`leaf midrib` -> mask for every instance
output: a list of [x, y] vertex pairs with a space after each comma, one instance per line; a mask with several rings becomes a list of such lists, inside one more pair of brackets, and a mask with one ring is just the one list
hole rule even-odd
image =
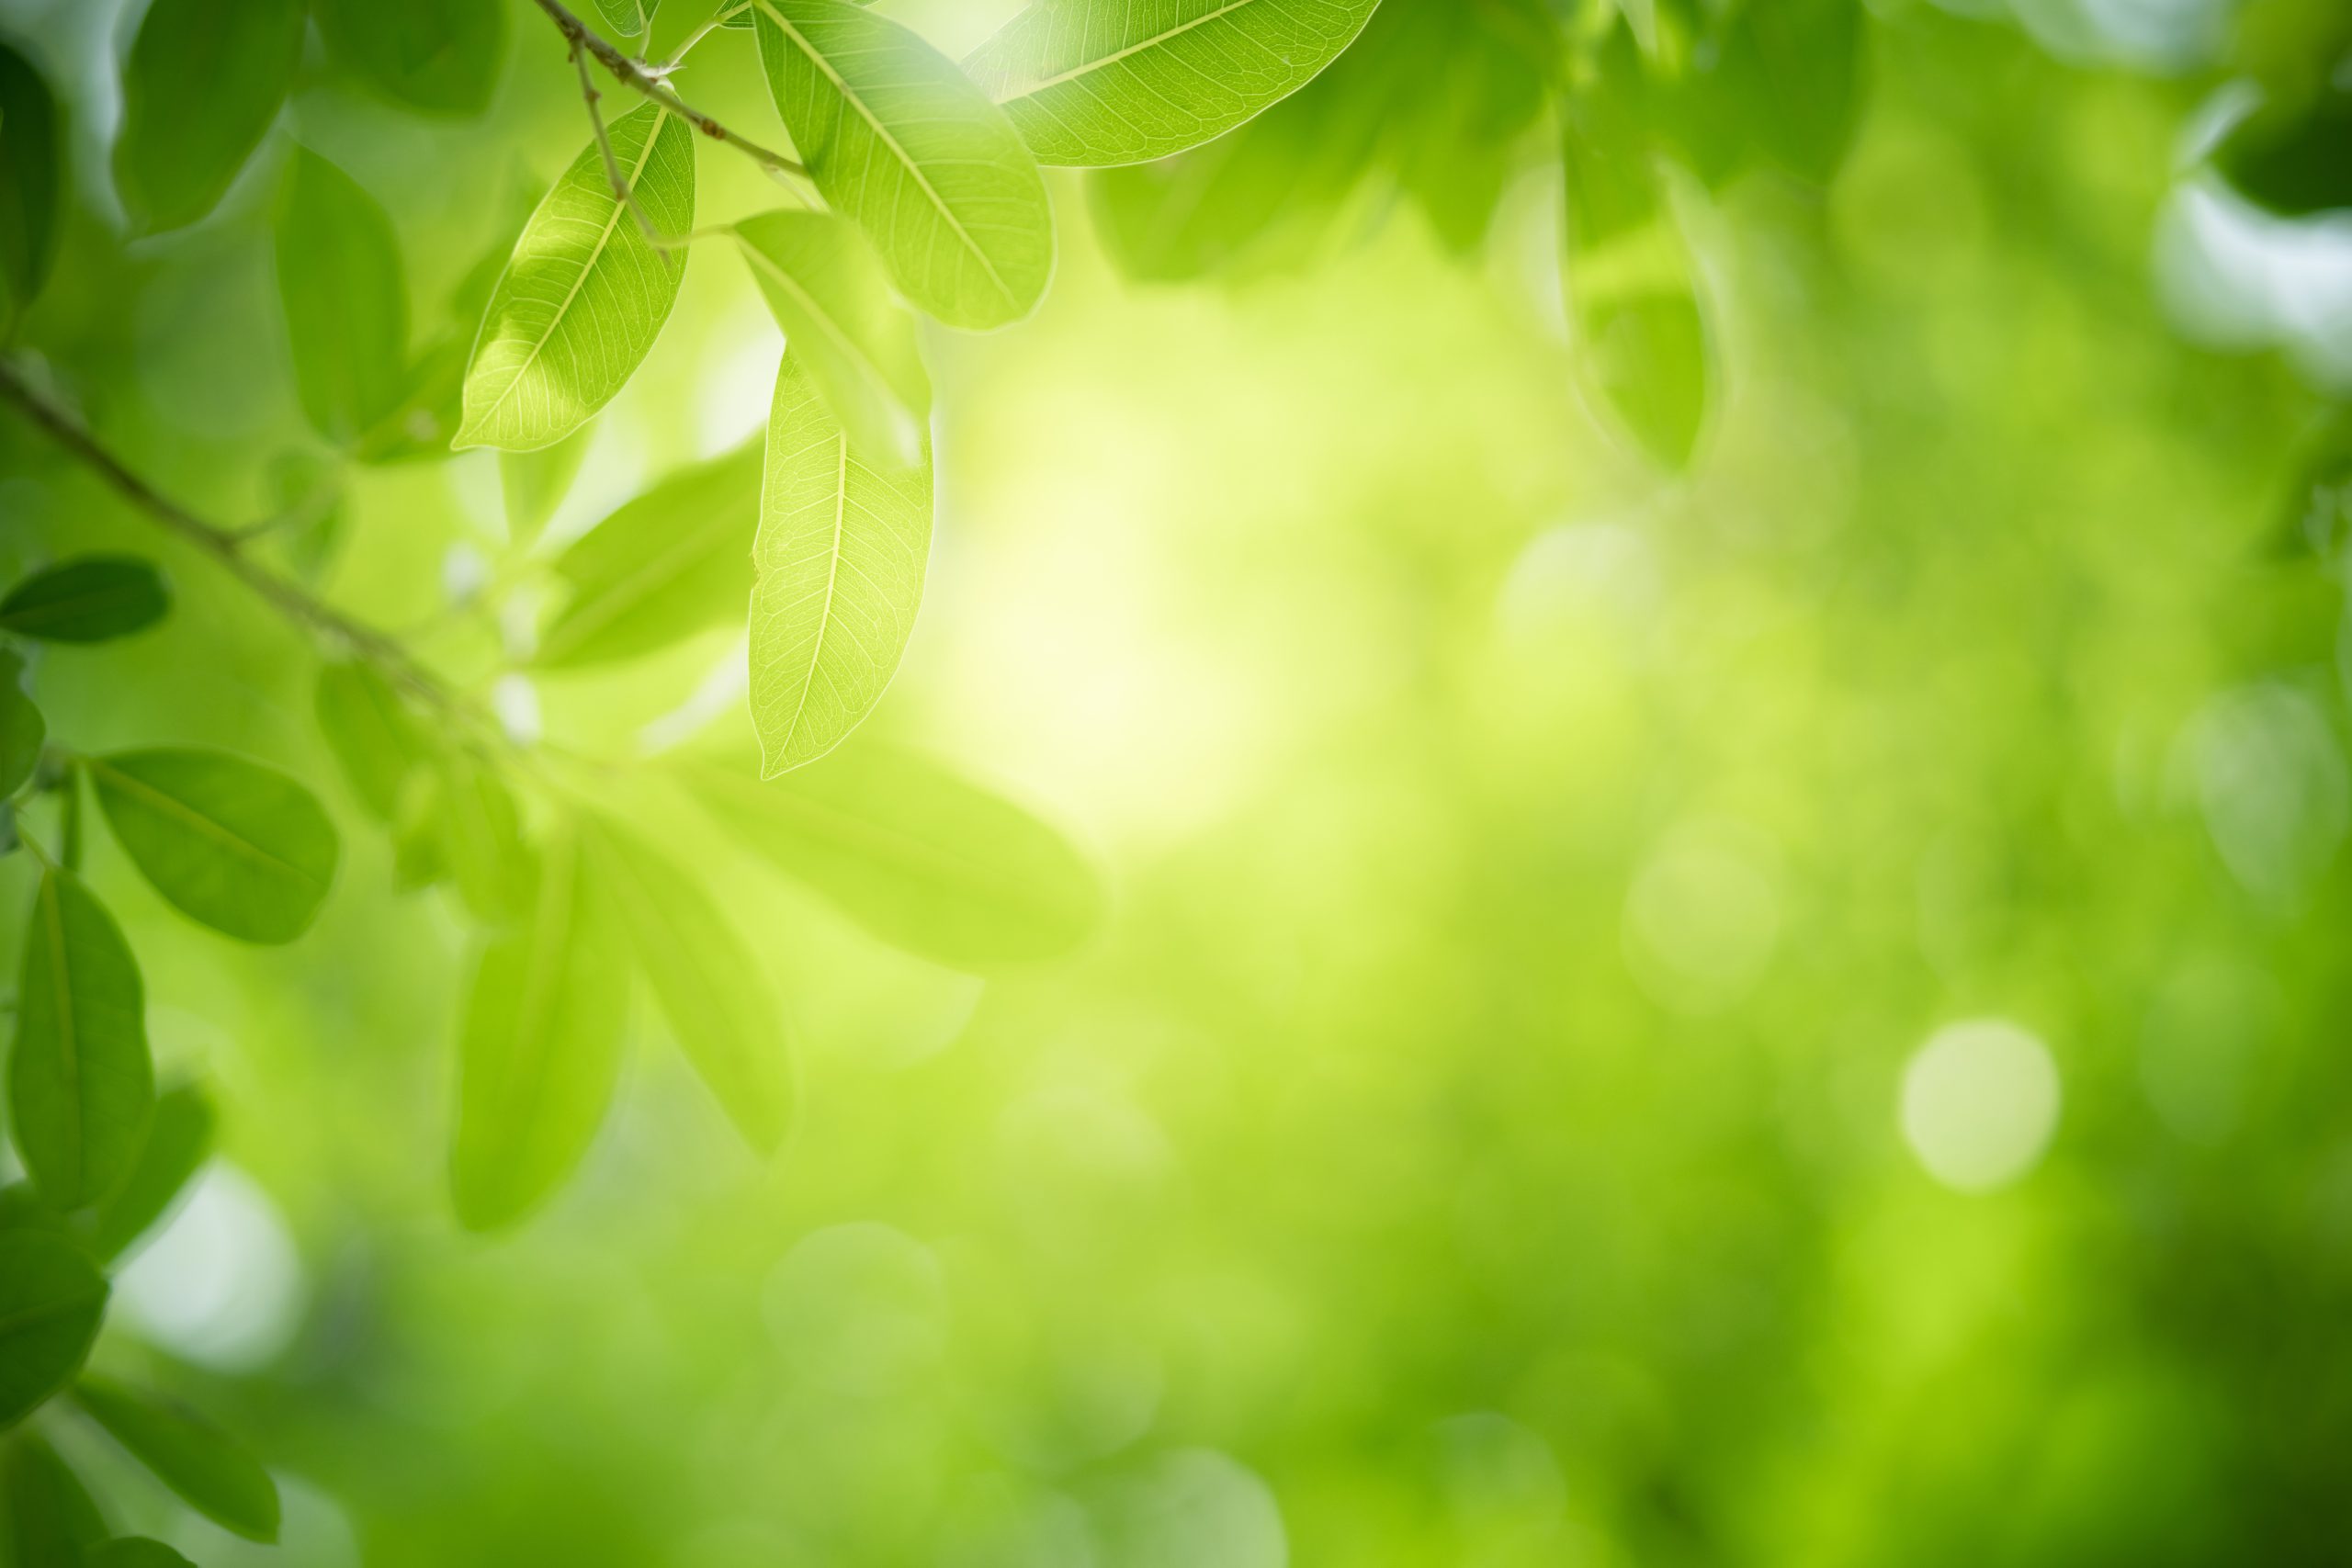
[[1003, 102], [1012, 103], [1035, 96], [1048, 89], [1113, 66], [1134, 55], [1164, 45], [1195, 28], [1218, 20], [1257, 4], [1260, 0], [1228, 0], [1228, 4], [1109, 54], [1087, 62], [1026, 87]]
[[77, 1017], [72, 995], [72, 967], [68, 960], [63, 916], [57, 873], [43, 877], [40, 891], [43, 917], [51, 941], [52, 978], [62, 1065], [73, 1111], [66, 1119], [77, 1193], [87, 1181], [83, 1121], [85, 1108], [82, 1082]]
[[673, 545], [628, 577], [618, 587], [587, 603], [595, 613], [579, 612], [570, 605], [556, 623], [541, 650], [541, 661], [552, 668], [610, 626], [616, 618], [676, 582], [684, 573], [668, 570], [674, 561], [707, 554], [709, 541], [736, 525], [734, 519], [715, 509], [712, 520], [678, 536]]
[[742, 245], [755, 268], [763, 270], [798, 299], [817, 321], [824, 335], [833, 341], [873, 381], [887, 389], [893, 401], [898, 398], [897, 389], [879, 363], [840, 326], [834, 316], [801, 282], [746, 237]]
[[300, 867], [267, 852], [185, 802], [111, 765], [102, 758], [93, 757], [86, 760], [93, 772], [108, 776], [118, 787], [126, 787], [126, 792], [144, 798], [151, 805], [163, 807], [251, 859], [281, 871], [306, 889], [322, 890], [325, 884]]
[[828, 561], [829, 573], [815, 640], [802, 678], [798, 702], [786, 728], [778, 748], [779, 757], [789, 757], [821, 661], [827, 636], [833, 620], [833, 607], [837, 593], [847, 502], [849, 452], [846, 431], [836, 432], [839, 452], [831, 547]]

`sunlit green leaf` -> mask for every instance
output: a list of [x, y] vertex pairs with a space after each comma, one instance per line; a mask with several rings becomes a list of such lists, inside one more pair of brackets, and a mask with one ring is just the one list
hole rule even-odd
[[74, 1387], [74, 1402], [187, 1504], [226, 1529], [256, 1541], [276, 1540], [281, 1511], [276, 1486], [266, 1471], [239, 1445], [191, 1414], [171, 1404], [139, 1394], [114, 1382], [85, 1376]]
[[0, 597], [0, 629], [39, 640], [67, 643], [99, 642], [137, 633], [163, 619], [171, 604], [164, 578], [153, 565], [134, 556], [92, 555], [74, 558], [29, 575]]
[[62, 1237], [39, 1229], [20, 1228], [0, 1232], [0, 1428], [16, 1423], [66, 1385], [80, 1369], [97, 1333], [108, 1286], [85, 1254]]
[[629, 956], [611, 905], [574, 833], [561, 833], [548, 845], [530, 909], [519, 928], [492, 941], [481, 955], [472, 981], [461, 1032], [459, 1110], [453, 1160], [453, 1189], [458, 1216], [469, 1229], [493, 1229], [517, 1221], [567, 1179], [594, 1140], [616, 1084]]
[[444, 793], [443, 775], [438, 768], [420, 768], [409, 773], [400, 788], [390, 826], [394, 857], [393, 882], [396, 890], [406, 894], [438, 883], [449, 874], [442, 822]]
[[377, 820], [392, 821], [404, 781], [427, 759], [428, 750], [421, 726], [388, 682], [371, 666], [357, 660], [333, 660], [321, 667], [313, 707], [322, 731], [363, 807]]
[[[578, 156], [536, 210], [494, 291], [466, 377], [463, 422], [454, 444], [527, 451], [552, 445], [580, 427], [618, 392], [650, 350], [675, 300], [686, 257], [684, 251], [658, 252], [614, 194], [599, 150], [592, 144]], [[662, 235], [683, 235], [693, 226], [695, 204], [694, 132], [685, 122], [649, 105], [614, 120], [608, 129], [613, 152], [639, 209]]]
[[981, 330], [1020, 320], [1035, 309], [1054, 266], [1051, 215], [1041, 176], [1012, 124], [958, 69], [905, 27], [841, 0], [755, 0], [756, 34], [772, 96], [804, 162], [831, 208], [864, 229], [899, 288], [913, 304], [952, 326]]
[[29, 780], [39, 763], [47, 731], [42, 715], [24, 690], [24, 660], [11, 649], [0, 649], [0, 798], [13, 795]]
[[85, 759], [97, 799], [114, 834], [136, 866], [166, 899], [193, 919], [235, 938], [262, 944], [289, 942], [311, 926], [332, 882], [339, 851], [334, 831], [315, 797], [290, 777], [271, 768], [223, 752], [192, 749], [153, 749]]
[[853, 226], [822, 213], [777, 209], [735, 226], [754, 276], [786, 337], [787, 346], [860, 448], [906, 465], [916, 461], [930, 405], [930, 388], [918, 348], [914, 319], [894, 299], [870, 247]]
[[479, 113], [487, 107], [503, 63], [507, 33], [506, 7], [476, 0], [312, 0], [321, 29], [332, 52], [347, 68], [400, 104], [425, 113], [463, 117]]
[[1002, 107], [1041, 163], [1102, 167], [1145, 162], [1179, 152], [1223, 134], [1306, 84], [1356, 39], [1379, 0], [1036, 0], [965, 62], [971, 74]]
[[836, 747], [878, 702], [899, 665], [921, 600], [932, 525], [932, 478], [927, 438], [917, 466], [903, 468], [857, 451], [789, 352], [780, 368], [768, 430], [750, 622], [750, 704], [769, 777], [803, 765]]
[[750, 555], [758, 523], [763, 462], [760, 446], [752, 444], [719, 458], [674, 474], [620, 508], [568, 547], [553, 564], [571, 592], [541, 637], [534, 662], [550, 670], [590, 666], [654, 651], [715, 624], [742, 618], [753, 581]]
[[623, 37], [633, 38], [647, 32], [659, 0], [595, 0], [598, 13], [608, 27]]
[[185, 1557], [162, 1542], [145, 1537], [125, 1537], [101, 1543], [85, 1551], [82, 1558], [83, 1568], [195, 1568]]
[[40, 292], [54, 258], [60, 195], [63, 186], [63, 145], [55, 101], [39, 68], [6, 42], [0, 40], [0, 336], [6, 336]]
[[129, 1176], [91, 1216], [90, 1247], [102, 1258], [114, 1258], [156, 1225], [201, 1167], [211, 1147], [215, 1118], [209, 1100], [194, 1085], [181, 1085], [158, 1096], [145, 1138]]
[[176, 228], [203, 217], [219, 201], [274, 120], [292, 78], [305, 31], [304, 0], [153, 0], [134, 38], [123, 74], [123, 119], [114, 151], [114, 180], [135, 227], [149, 233]]
[[533, 450], [501, 452], [499, 459], [502, 497], [510, 544], [523, 544], [534, 538], [556, 512], [570, 491], [593, 440], [594, 426], [591, 422], [552, 446]]
[[598, 823], [589, 848], [615, 897], [629, 948], [683, 1050], [748, 1143], [764, 1153], [782, 1140], [792, 1110], [793, 1079], [781, 1016], [761, 963], [704, 890], [688, 874], [618, 823]]
[[1035, 817], [910, 752], [869, 743], [845, 749], [821, 762], [766, 784], [715, 769], [693, 775], [699, 796], [743, 843], [829, 898], [882, 939], [956, 968], [979, 969], [1055, 956], [1084, 940], [1100, 919], [1102, 899], [1096, 874], [1063, 838]]
[[480, 920], [505, 926], [523, 918], [530, 907], [534, 877], [530, 851], [524, 839], [520, 811], [513, 795], [492, 764], [468, 752], [445, 754], [436, 768], [432, 800], [433, 823], [438, 845], [423, 859], [446, 869], [469, 909]]
[[17, 1149], [43, 1197], [62, 1210], [74, 1210], [104, 1199], [128, 1176], [144, 1142], [153, 1098], [153, 1071], [145, 1033], [143, 991], [139, 970], [112, 918], [72, 873], [54, 869], [42, 876], [27, 921], [8, 1077]]
[[85, 1551], [99, 1542], [107, 1533], [104, 1521], [84, 1484], [50, 1444], [29, 1431], [13, 1436], [0, 1453], [0, 1559], [14, 1568], [82, 1568]]
[[275, 223], [276, 275], [302, 407], [315, 429], [333, 442], [349, 442], [390, 414], [404, 395], [407, 383], [407, 290], [398, 243], [389, 218], [371, 195], [336, 166], [303, 147], [293, 152]]

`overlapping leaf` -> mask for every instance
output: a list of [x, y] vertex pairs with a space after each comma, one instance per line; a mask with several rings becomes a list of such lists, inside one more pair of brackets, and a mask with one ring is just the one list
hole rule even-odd
[[63, 146], [55, 100], [39, 69], [18, 51], [0, 40], [0, 333], [13, 326], [40, 293], [54, 259], [60, 195], [63, 183]]
[[209, 1100], [193, 1085], [182, 1085], [159, 1095], [140, 1152], [124, 1181], [101, 1203], [91, 1217], [88, 1243], [100, 1258], [113, 1258], [154, 1228], [177, 1200], [210, 1152], [215, 1116]]
[[404, 107], [433, 115], [470, 116], [487, 107], [503, 62], [507, 31], [506, 7], [479, 0], [311, 0], [322, 31], [334, 57], [369, 84]]
[[776, 209], [735, 226], [754, 276], [786, 335], [788, 347], [853, 439], [865, 451], [903, 465], [917, 461], [930, 403], [930, 385], [920, 356], [914, 319], [892, 297], [873, 252], [854, 228], [830, 214]]
[[38, 764], [47, 734], [44, 717], [24, 689], [24, 663], [14, 650], [0, 649], [0, 799], [11, 795], [31, 777]]
[[111, 1436], [193, 1508], [232, 1532], [260, 1542], [274, 1542], [278, 1533], [281, 1505], [269, 1473], [237, 1443], [183, 1408], [139, 1394], [112, 1381], [85, 1377], [75, 1386], [73, 1400]]
[[322, 731], [366, 811], [379, 821], [392, 821], [405, 780], [429, 755], [421, 726], [386, 680], [370, 666], [356, 660], [333, 660], [321, 668], [313, 707]]
[[107, 1284], [79, 1249], [60, 1235], [21, 1227], [0, 1233], [0, 1429], [12, 1426], [67, 1384], [81, 1367], [96, 1337], [107, 1296]]

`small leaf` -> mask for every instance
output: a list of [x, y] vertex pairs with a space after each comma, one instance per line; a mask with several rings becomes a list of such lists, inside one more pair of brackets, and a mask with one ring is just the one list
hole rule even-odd
[[0, 40], [0, 336], [7, 336], [38, 296], [53, 265], [63, 170], [63, 146], [55, 100], [39, 69], [17, 51]]
[[159, 1095], [141, 1151], [127, 1179], [92, 1214], [89, 1246], [100, 1258], [111, 1260], [155, 1227], [202, 1166], [211, 1148], [215, 1117], [210, 1102], [195, 1085], [183, 1085]]
[[504, 6], [474, 0], [312, 0], [321, 30], [335, 59], [375, 88], [407, 107], [428, 114], [469, 118], [487, 108], [503, 62], [508, 30]]
[[390, 220], [374, 197], [339, 168], [305, 148], [296, 148], [289, 164], [275, 224], [276, 271], [302, 408], [314, 428], [333, 443], [348, 443], [372, 428], [400, 404], [407, 388], [407, 290], [399, 246]]
[[137, 557], [91, 554], [61, 562], [20, 581], [0, 599], [0, 629], [38, 640], [66, 643], [94, 643], [130, 635], [159, 622], [169, 610], [169, 595], [164, 579], [153, 565]]
[[556, 512], [571, 487], [594, 437], [594, 426], [591, 422], [552, 446], [535, 450], [501, 453], [499, 460], [502, 493], [510, 544], [521, 545], [534, 538]]
[[776, 209], [736, 225], [749, 265], [797, 361], [814, 380], [833, 413], [861, 449], [905, 465], [917, 461], [930, 406], [930, 386], [918, 350], [914, 319], [894, 299], [870, 247], [853, 226], [824, 213]]
[[27, 1227], [0, 1232], [0, 1427], [13, 1426], [68, 1384], [83, 1364], [96, 1336], [107, 1294], [107, 1284], [86, 1257], [62, 1236]]
[[427, 759], [428, 748], [421, 726], [386, 680], [371, 666], [356, 660], [334, 660], [322, 666], [313, 705], [320, 728], [366, 812], [380, 822], [392, 822], [405, 780]]
[[749, 1144], [763, 1153], [773, 1151], [784, 1135], [791, 1111], [794, 1085], [780, 1012], [757, 958], [702, 887], [658, 851], [616, 823], [601, 822], [590, 839], [590, 852], [613, 891], [632, 954], [689, 1060]]
[[1038, 0], [965, 62], [972, 77], [1000, 103], [1040, 162], [1049, 164], [1102, 166], [1136, 164], [1171, 155], [1216, 138], [1306, 85], [1355, 40], [1379, 0]]
[[434, 795], [439, 863], [447, 868], [467, 906], [478, 919], [496, 926], [511, 925], [525, 917], [530, 907], [535, 873], [515, 800], [492, 766], [469, 754], [454, 753], [441, 759]]
[[108, 1196], [127, 1177], [144, 1141], [153, 1099], [153, 1072], [144, 1029], [142, 984], [137, 966], [112, 918], [70, 871], [51, 870], [41, 879], [27, 925], [8, 1080], [17, 1148], [41, 1195], [61, 1211], [76, 1210]]
[[901, 469], [854, 449], [789, 352], [782, 362], [769, 423], [750, 624], [750, 697], [768, 777], [820, 758], [842, 741], [877, 703], [899, 664], [922, 595], [932, 524], [932, 473], [926, 439], [918, 466]]
[[30, 779], [39, 762], [47, 734], [45, 720], [23, 688], [24, 666], [22, 659], [11, 649], [0, 649], [0, 797], [11, 796]]
[[14, 1568], [83, 1568], [85, 1550], [95, 1546], [107, 1534], [104, 1521], [83, 1483], [48, 1443], [28, 1431], [16, 1435], [0, 1456], [0, 1560]]
[[143, 1537], [126, 1537], [104, 1542], [85, 1551], [82, 1558], [83, 1568], [195, 1568], [188, 1560], [164, 1543]]
[[2352, 208], [2352, 83], [2343, 83], [2339, 73], [2339, 84], [2323, 89], [2307, 100], [2268, 105], [2247, 118], [2229, 133], [2216, 153], [2216, 162], [2233, 185], [2248, 198], [2273, 212], [2292, 218]]
[[853, 747], [774, 784], [762, 784], [732, 773], [707, 769], [691, 775], [698, 795], [745, 845], [830, 899], [876, 935], [912, 953], [957, 968], [979, 970], [1056, 956], [1081, 942], [1100, 920], [1102, 897], [1097, 878], [1082, 858], [1053, 829], [1026, 812], [904, 750], [870, 744]]
[[751, 551], [758, 525], [763, 461], [760, 447], [752, 443], [718, 459], [678, 472], [621, 507], [567, 547], [553, 565], [571, 592], [540, 639], [533, 662], [548, 670], [581, 668], [650, 653], [719, 622], [742, 618], [752, 588]]
[[306, 29], [304, 0], [153, 0], [132, 43], [123, 74], [123, 119], [112, 159], [116, 184], [135, 227], [149, 234], [176, 228], [200, 219], [217, 204], [272, 123], [292, 79]]
[[605, 1114], [617, 1080], [628, 958], [605, 893], [583, 860], [577, 835], [566, 832], [549, 845], [531, 909], [520, 929], [492, 941], [481, 955], [472, 983], [461, 1032], [459, 1111], [453, 1159], [453, 1189], [458, 1220], [475, 1231], [497, 1228], [519, 1220], [569, 1177], [591, 1145]]
[[[463, 422], [454, 445], [528, 451], [552, 445], [579, 428], [617, 393], [647, 355], [674, 303], [685, 262], [684, 252], [658, 253], [613, 194], [599, 150], [592, 144], [572, 164], [534, 213], [495, 288], [466, 376]], [[686, 123], [650, 104], [615, 120], [608, 130], [614, 153], [639, 206], [659, 232], [678, 235], [692, 228], [695, 205], [694, 132]]]
[[331, 885], [339, 852], [335, 833], [315, 797], [283, 773], [228, 753], [191, 749], [154, 749], [85, 759], [100, 807], [127, 854], [156, 890], [187, 915], [232, 937], [266, 945], [289, 942], [310, 927]]
[[74, 1402], [184, 1501], [224, 1529], [254, 1541], [275, 1542], [281, 1521], [277, 1488], [266, 1470], [240, 1446], [190, 1413], [104, 1380], [84, 1376], [74, 1388]]
[[1051, 211], [1035, 160], [1000, 109], [950, 62], [902, 25], [841, 0], [754, 0], [755, 29], [772, 97], [812, 177], [830, 207], [865, 230], [899, 288], [914, 305], [951, 326], [983, 330], [1028, 316], [1044, 292], [1054, 262]]
[[391, 823], [394, 858], [394, 887], [401, 893], [413, 892], [438, 883], [449, 874], [442, 829], [443, 784], [438, 770], [427, 768], [413, 771], [401, 784]]

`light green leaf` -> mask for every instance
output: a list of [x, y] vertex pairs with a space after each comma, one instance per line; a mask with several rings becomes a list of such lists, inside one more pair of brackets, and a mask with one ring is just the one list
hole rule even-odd
[[736, 225], [748, 263], [794, 354], [860, 449], [904, 465], [917, 460], [930, 404], [930, 386], [919, 353], [914, 318], [894, 299], [872, 250], [854, 228], [830, 214], [776, 209]]
[[966, 70], [1001, 104], [1040, 163], [1080, 166], [1124, 165], [1169, 156], [1218, 137], [1306, 85], [1355, 39], [1379, 0], [1037, 0], [967, 60]]
[[407, 107], [429, 114], [469, 117], [487, 108], [503, 62], [507, 34], [506, 6], [473, 0], [311, 0], [322, 35], [338, 62], [381, 92]]
[[691, 776], [698, 795], [724, 825], [750, 848], [827, 897], [883, 940], [944, 964], [979, 971], [1057, 955], [1083, 940], [1100, 920], [1102, 897], [1095, 874], [1066, 840], [1037, 818], [916, 756], [893, 748], [865, 743], [776, 783], [762, 784], [731, 772], [703, 769]]
[[275, 224], [276, 271], [302, 409], [315, 429], [332, 442], [347, 443], [374, 427], [398, 406], [407, 387], [408, 294], [398, 243], [390, 220], [374, 197], [334, 164], [299, 146], [291, 156]]
[[85, 1551], [82, 1561], [85, 1568], [194, 1568], [187, 1559], [162, 1542], [145, 1537], [126, 1537], [104, 1542]]
[[290, 84], [303, 40], [306, 7], [302, 0], [153, 0], [132, 43], [123, 74], [123, 120], [112, 157], [116, 184], [135, 228], [149, 233], [177, 228], [201, 218], [217, 204], [273, 121]]
[[100, 807], [126, 853], [157, 891], [189, 917], [235, 938], [266, 945], [289, 942], [311, 926], [331, 884], [338, 855], [337, 837], [318, 801], [296, 781], [274, 769], [224, 752], [173, 748], [115, 753], [85, 760]]
[[428, 758], [428, 746], [420, 724], [390, 684], [373, 667], [356, 660], [333, 660], [321, 667], [313, 708], [322, 731], [364, 808], [376, 820], [392, 822], [405, 780]]
[[597, 10], [606, 24], [621, 36], [634, 38], [647, 32], [659, 0], [596, 0]]
[[759, 445], [750, 444], [726, 456], [673, 475], [621, 507], [571, 545], [553, 564], [571, 592], [541, 637], [534, 661], [544, 669], [582, 668], [652, 652], [714, 624], [743, 617], [752, 588], [751, 551], [758, 524], [763, 460]]
[[127, 1179], [91, 1216], [90, 1245], [96, 1255], [105, 1260], [117, 1257], [157, 1224], [201, 1167], [211, 1147], [215, 1118], [209, 1100], [194, 1085], [181, 1085], [159, 1096], [140, 1153]]
[[[657, 252], [615, 196], [598, 149], [592, 143], [571, 164], [532, 215], [492, 297], [466, 377], [463, 422], [453, 445], [530, 451], [552, 445], [575, 431], [618, 392], [649, 352], [675, 300], [686, 259], [684, 251]], [[695, 204], [694, 132], [685, 122], [650, 104], [613, 121], [608, 130], [613, 151], [636, 202], [658, 232], [683, 236], [693, 225]]]
[[629, 959], [606, 893], [585, 860], [577, 834], [565, 832], [548, 846], [530, 911], [520, 928], [493, 941], [482, 954], [472, 983], [460, 1040], [460, 1101], [453, 1160], [453, 1190], [458, 1219], [469, 1228], [488, 1231], [517, 1221], [570, 1176], [594, 1139], [616, 1085]]
[[236, 1443], [187, 1411], [101, 1379], [84, 1377], [74, 1385], [74, 1402], [184, 1501], [224, 1529], [255, 1541], [275, 1542], [279, 1529], [280, 1506], [276, 1485], [263, 1466]]
[[1044, 293], [1054, 265], [1051, 211], [1035, 160], [1001, 112], [951, 62], [903, 26], [840, 0], [755, 0], [756, 36], [773, 97], [804, 162], [830, 207], [865, 230], [899, 288], [914, 305], [951, 326], [983, 330], [1027, 316]]
[[41, 714], [23, 688], [24, 662], [12, 649], [0, 649], [0, 797], [11, 796], [30, 779], [38, 764], [46, 738], [46, 725]]
[[132, 556], [90, 555], [70, 559], [28, 576], [0, 598], [0, 629], [38, 640], [65, 643], [95, 643], [134, 634], [160, 621], [169, 610], [169, 593], [162, 575], [153, 564]]
[[53, 263], [63, 166], [60, 125], [54, 98], [39, 69], [18, 51], [0, 40], [0, 337], [9, 334], [40, 291]]
[[429, 857], [452, 876], [465, 903], [478, 919], [502, 927], [522, 919], [529, 908], [535, 874], [530, 852], [523, 837], [521, 815], [514, 796], [492, 765], [468, 753], [451, 753], [440, 760], [432, 797], [437, 847]]
[[76, 1210], [108, 1196], [126, 1179], [143, 1144], [153, 1100], [153, 1072], [144, 1029], [142, 984], [137, 966], [112, 918], [72, 873], [51, 869], [40, 881], [27, 925], [9, 1077], [12, 1116], [17, 1150], [41, 1195], [62, 1211]]
[[1823, 185], [1834, 176], [1853, 137], [1860, 116], [1867, 56], [1863, 35], [1867, 8], [1852, 0], [1773, 0], [1743, 7], [1732, 22], [1722, 65], [1723, 90], [1734, 95], [1746, 111], [1741, 120], [1758, 151], [1797, 177]]
[[97, 1334], [108, 1292], [106, 1280], [80, 1250], [61, 1236], [39, 1229], [12, 1229], [0, 1234], [0, 1427], [11, 1427], [65, 1386], [80, 1369]]
[[931, 536], [933, 487], [927, 436], [914, 468], [876, 463], [854, 447], [789, 352], [782, 362], [768, 428], [749, 641], [751, 708], [770, 778], [813, 761], [836, 747], [877, 703], [899, 666], [920, 603]]
[[420, 768], [410, 773], [402, 784], [394, 808], [391, 829], [394, 862], [393, 881], [396, 892], [413, 892], [439, 882], [449, 874], [442, 822], [444, 806], [442, 775], [437, 768]]
[[17, 1433], [0, 1457], [0, 1560], [14, 1568], [82, 1568], [85, 1551], [107, 1535], [104, 1520], [80, 1479], [46, 1441], [30, 1432]]
[[501, 452], [499, 459], [502, 496], [510, 545], [521, 545], [534, 538], [560, 506], [578, 474], [594, 434], [593, 420], [553, 446], [529, 451]]
[[615, 895], [630, 949], [683, 1050], [747, 1142], [761, 1152], [771, 1152], [781, 1141], [789, 1121], [794, 1086], [781, 1016], [760, 962], [701, 886], [657, 850], [616, 823], [599, 822], [590, 841], [592, 854]]

